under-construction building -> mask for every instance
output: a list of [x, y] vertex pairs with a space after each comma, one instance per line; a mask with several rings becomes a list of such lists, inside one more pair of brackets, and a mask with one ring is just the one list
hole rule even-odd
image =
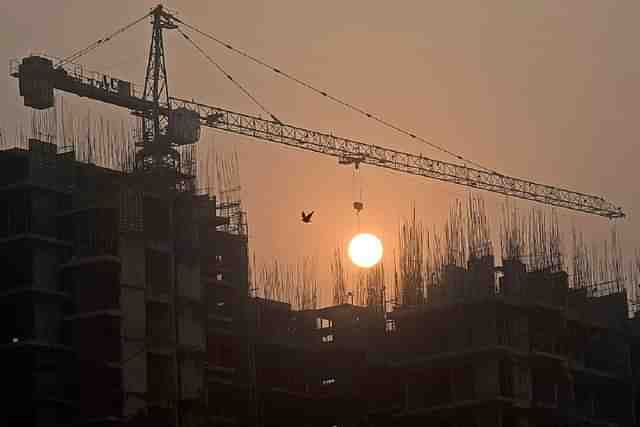
[[[636, 426], [640, 412], [640, 335], [634, 289], [623, 285], [615, 241], [610, 249], [610, 259], [587, 259], [579, 244], [575, 247], [571, 277], [563, 266], [557, 223], [534, 213], [527, 226], [513, 220], [504, 231], [502, 260], [497, 264], [491, 245], [482, 203], [471, 199], [466, 229], [459, 205], [449, 220], [444, 244], [421, 248], [421, 232], [404, 233], [411, 244], [401, 246], [401, 298], [390, 311], [383, 313], [375, 303], [366, 308], [347, 304], [312, 310], [292, 310], [285, 304], [253, 298], [248, 316], [252, 342], [256, 415], [261, 425], [374, 426], [406, 426], [410, 425], [507, 427], [540, 426]], [[589, 262], [605, 267], [598, 275], [590, 271]], [[609, 268], [615, 280], [589, 282], [603, 277]], [[433, 260], [422, 270], [416, 258]], [[528, 240], [524, 237], [518, 228], [527, 228]], [[524, 247], [532, 254], [523, 257]], [[631, 286], [638, 286], [632, 275]]]
[[246, 224], [237, 204], [225, 203], [191, 189], [169, 189], [152, 176], [120, 172], [75, 160], [74, 153], [33, 139], [27, 147], [0, 151], [0, 246], [3, 275], [0, 297], [3, 374], [7, 392], [2, 413], [6, 425], [61, 426], [207, 426], [211, 425], [250, 426], [382, 426], [427, 424], [437, 426], [637, 426], [639, 413], [640, 326], [630, 315], [626, 290], [618, 288], [588, 288], [571, 286], [566, 272], [558, 268], [532, 268], [515, 258], [506, 258], [498, 268], [490, 251], [442, 266], [437, 285], [423, 292], [404, 291], [405, 299], [390, 312], [347, 304], [311, 310], [292, 310], [289, 304], [249, 296], [249, 284]]
[[[117, 171], [75, 160], [74, 151], [59, 150], [56, 145], [31, 139], [28, 146], [0, 151], [0, 261], [4, 272], [0, 291], [3, 375], [7, 393], [2, 413], [7, 425], [117, 425], [143, 419], [155, 425], [195, 425], [207, 417], [209, 354], [216, 352], [224, 359], [229, 351], [222, 341], [212, 340], [229, 310], [240, 317], [248, 292], [246, 223], [237, 203], [219, 203], [213, 196], [164, 186], [162, 177]], [[236, 337], [247, 335], [236, 324], [222, 328]]]
[[454, 427], [471, 426], [501, 427], [544, 426], [637, 426], [639, 405], [640, 331], [636, 318], [630, 319], [626, 291], [613, 288], [597, 291], [571, 288], [565, 271], [527, 271], [526, 265], [515, 261], [496, 268], [492, 257], [484, 257], [469, 264], [468, 268], [451, 267], [433, 299], [421, 304], [398, 306], [384, 317], [376, 310], [347, 304], [315, 310], [293, 311], [280, 303], [255, 299], [252, 308], [262, 320], [257, 322], [256, 353], [258, 406], [261, 425], [386, 426], [428, 425]]
[[474, 261], [468, 269], [450, 268], [437, 297], [427, 303], [393, 311], [387, 320], [386, 357], [382, 368], [385, 373], [374, 377], [369, 389], [377, 391], [371, 410], [383, 420], [380, 425], [499, 426], [637, 426], [639, 353], [637, 324], [628, 319], [628, 308], [625, 290], [590, 296], [586, 290], [570, 289], [566, 272], [527, 272], [523, 263], [507, 263], [497, 271], [492, 256]]

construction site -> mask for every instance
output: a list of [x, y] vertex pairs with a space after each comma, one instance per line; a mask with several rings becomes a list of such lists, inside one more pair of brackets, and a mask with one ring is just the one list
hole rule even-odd
[[[265, 119], [169, 96], [162, 31], [176, 30], [196, 48], [187, 31], [205, 34], [158, 6], [133, 24], [150, 21], [153, 29], [144, 89], [106, 75], [88, 72], [72, 62], [123, 30], [62, 60], [32, 55], [10, 64], [25, 106], [32, 108], [31, 129], [12, 138], [0, 133], [0, 266], [4, 272], [0, 292], [2, 375], [9, 387], [0, 421], [7, 426], [147, 427], [268, 426], [346, 427], [423, 425], [449, 427], [636, 426], [640, 424], [640, 255], [625, 257], [615, 229], [608, 241], [591, 246], [575, 227], [568, 240], [553, 209], [515, 206], [514, 198], [612, 219], [625, 217], [621, 209], [604, 199], [472, 168], [284, 124], [273, 115]], [[399, 226], [393, 266], [350, 269], [340, 247], [330, 260], [303, 259], [298, 266], [276, 261], [258, 266], [250, 255], [249, 224], [240, 198], [238, 157], [219, 155], [196, 144], [203, 126], [334, 157], [343, 165], [368, 165], [466, 186], [470, 196], [453, 204], [443, 227], [426, 225], [415, 212]], [[76, 119], [53, 90], [70, 93], [130, 110], [139, 124], [133, 129], [98, 118]], [[490, 217], [479, 189], [507, 196], [498, 219]], [[321, 304], [319, 270], [331, 272], [332, 304]]]

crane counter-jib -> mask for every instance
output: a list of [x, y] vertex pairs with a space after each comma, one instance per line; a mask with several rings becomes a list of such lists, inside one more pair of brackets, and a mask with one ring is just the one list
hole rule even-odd
[[11, 75], [19, 79], [19, 85], [20, 93], [24, 98], [25, 105], [37, 109], [45, 109], [54, 106], [53, 91], [55, 89], [126, 108], [132, 110], [143, 111], [152, 107], [150, 102], [137, 96], [136, 87], [128, 81], [114, 78], [104, 74], [93, 72], [87, 72], [80, 66], [72, 67], [73, 63], [57, 68], [53, 66], [53, 60], [42, 56], [30, 56], [19, 62], [12, 62], [11, 68]]

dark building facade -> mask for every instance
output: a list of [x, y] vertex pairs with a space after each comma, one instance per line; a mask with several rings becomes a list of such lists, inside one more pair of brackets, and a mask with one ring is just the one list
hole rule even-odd
[[[0, 291], [3, 373], [9, 396], [2, 413], [7, 425], [180, 425], [202, 425], [208, 421], [208, 346], [221, 346], [207, 341], [216, 327], [208, 315], [217, 313], [216, 294], [227, 293], [235, 310], [241, 313], [248, 291], [246, 226], [237, 205], [216, 203], [215, 198], [169, 185], [165, 176], [119, 172], [76, 161], [73, 152], [58, 153], [55, 145], [30, 139], [29, 148], [0, 151], [0, 262], [5, 270]], [[232, 334], [245, 337], [241, 327]]]
[[[376, 376], [368, 389], [377, 391], [370, 411], [379, 413], [380, 425], [491, 426], [637, 426], [638, 396], [637, 329], [629, 318], [625, 291], [589, 296], [586, 290], [569, 289], [566, 272], [527, 272], [524, 265], [516, 261], [505, 262], [503, 267], [496, 269], [490, 256], [480, 261], [497, 274], [485, 276], [486, 283], [471, 269], [462, 271], [463, 279], [447, 281], [430, 302], [418, 306], [399, 308], [389, 314], [385, 359], [380, 368], [386, 373]], [[464, 289], [446, 289], [450, 286]]]
[[629, 317], [625, 291], [595, 293], [586, 289], [571, 289], [564, 271], [530, 271], [519, 261], [507, 260], [498, 269], [492, 256], [475, 259], [465, 268], [448, 266], [442, 283], [423, 303], [398, 307], [388, 313], [348, 304], [314, 310], [294, 311], [285, 303], [250, 297], [246, 226], [236, 205], [221, 203], [207, 195], [159, 184], [161, 177], [118, 172], [75, 161], [73, 152], [58, 153], [55, 146], [32, 140], [29, 148], [0, 151], [0, 262], [4, 273], [0, 282], [0, 349], [6, 395], [1, 425], [52, 426], [397, 426], [424, 425], [450, 427], [637, 426], [639, 418], [640, 325]]

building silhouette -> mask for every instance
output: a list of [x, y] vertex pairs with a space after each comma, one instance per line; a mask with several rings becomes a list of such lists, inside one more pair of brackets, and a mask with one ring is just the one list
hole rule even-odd
[[167, 176], [117, 171], [76, 160], [74, 152], [32, 139], [28, 147], [0, 150], [0, 262], [2, 266], [0, 348], [5, 389], [4, 426], [397, 426], [422, 425], [455, 427], [634, 426], [640, 421], [640, 328], [636, 318], [630, 318], [626, 291], [617, 289], [588, 290], [570, 288], [567, 273], [559, 270], [531, 270], [514, 259], [497, 268], [492, 255], [470, 259], [466, 267], [448, 266], [439, 287], [433, 289], [428, 300], [401, 304], [389, 312], [347, 304], [298, 312], [282, 302], [250, 297], [246, 223], [238, 204], [223, 203], [192, 188], [167, 186]]

